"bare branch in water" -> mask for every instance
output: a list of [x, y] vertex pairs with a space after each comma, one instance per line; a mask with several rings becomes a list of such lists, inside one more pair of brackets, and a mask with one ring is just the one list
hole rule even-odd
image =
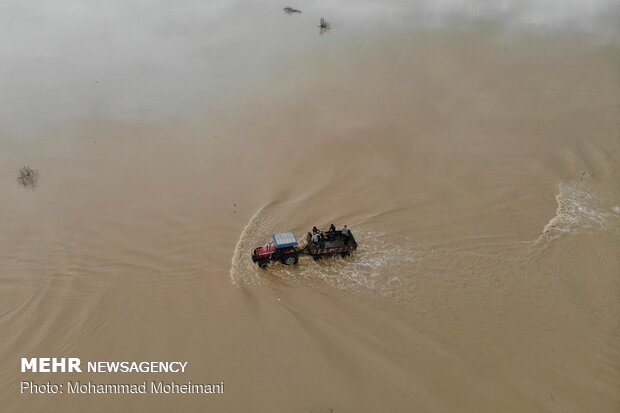
[[320, 20], [319, 29], [320, 27], [320, 34], [322, 34], [330, 30], [331, 28], [331, 24], [322, 17]]
[[29, 167], [30, 166], [25, 166], [20, 169], [18, 178], [17, 179], [18, 183], [24, 187], [24, 188], [33, 189], [36, 187], [39, 175], [38, 171]]
[[284, 12], [288, 14], [301, 13], [301, 11], [300, 10], [289, 7], [286, 7], [282, 10], [284, 10]]

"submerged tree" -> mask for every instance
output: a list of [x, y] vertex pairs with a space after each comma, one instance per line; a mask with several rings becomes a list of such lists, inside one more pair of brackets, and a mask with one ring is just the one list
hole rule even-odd
[[39, 175], [38, 171], [29, 167], [30, 166], [25, 166], [20, 169], [18, 178], [17, 179], [19, 184], [26, 188], [33, 189], [36, 187]]

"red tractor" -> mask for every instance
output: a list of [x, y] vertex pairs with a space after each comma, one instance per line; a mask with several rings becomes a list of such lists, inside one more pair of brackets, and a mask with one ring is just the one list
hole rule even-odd
[[252, 261], [256, 263], [262, 269], [266, 269], [269, 265], [269, 263], [279, 261], [285, 265], [297, 265], [300, 255], [307, 255], [311, 256], [316, 260], [337, 255], [341, 255], [343, 258], [348, 257], [351, 253], [357, 249], [357, 243], [351, 232], [346, 230], [336, 231], [336, 230], [324, 232], [320, 231], [314, 234], [308, 233], [305, 247], [300, 247], [293, 232], [278, 233], [272, 235], [272, 242], [262, 247], [255, 248], [252, 253]]

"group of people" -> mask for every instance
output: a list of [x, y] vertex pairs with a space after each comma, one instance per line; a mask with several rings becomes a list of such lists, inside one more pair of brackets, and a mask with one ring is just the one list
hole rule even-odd
[[336, 238], [340, 235], [343, 236], [345, 245], [349, 245], [348, 244], [351, 234], [346, 224], [339, 232], [336, 228], [334, 224], [331, 224], [328, 231], [326, 232], [319, 230], [315, 225], [312, 229], [312, 233], [309, 234], [313, 243], [320, 243], [321, 241], [332, 240]]

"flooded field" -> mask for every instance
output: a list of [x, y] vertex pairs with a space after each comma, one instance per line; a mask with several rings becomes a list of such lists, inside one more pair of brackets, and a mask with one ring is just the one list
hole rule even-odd
[[[620, 253], [620, 26], [620, 9], [615, 2], [464, 3], [354, 2], [295, 4], [241, 2], [54, 2], [9, 0], [0, 5], [0, 336], [0, 404], [6, 412], [72, 411], [365, 412], [617, 412], [620, 407]], [[325, 229], [331, 224], [350, 226], [360, 247], [352, 257], [315, 261], [304, 256], [297, 267], [276, 265], [264, 272], [251, 262], [250, 250], [269, 241], [273, 232], [293, 231], [301, 238], [315, 225]], [[223, 395], [20, 395], [20, 380], [55, 381], [76, 379], [111, 382], [157, 380], [226, 383]], [[94, 360], [187, 360], [189, 365], [184, 375], [22, 374], [19, 359], [46, 355]]]

